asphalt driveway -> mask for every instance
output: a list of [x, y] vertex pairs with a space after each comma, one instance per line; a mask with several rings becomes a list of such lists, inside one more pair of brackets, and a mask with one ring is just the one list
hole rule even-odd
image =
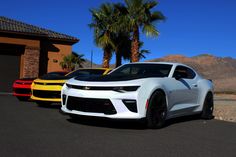
[[176, 119], [168, 122], [168, 126], [159, 130], [154, 130], [146, 129], [138, 123], [133, 121], [112, 121], [104, 119], [90, 118], [76, 120], [72, 120], [67, 116], [59, 113], [59, 105], [55, 105], [48, 107], [40, 107], [32, 102], [20, 102], [15, 97], [7, 95], [0, 95], [0, 156], [3, 157], [13, 156], [20, 157], [54, 156], [58, 157], [81, 156], [101, 157], [108, 156], [120, 156], [149, 157], [156, 156], [166, 157], [171, 156], [188, 157], [193, 156], [206, 157], [220, 157], [236, 157], [236, 123], [225, 122], [216, 120], [212, 120], [208, 121], [200, 120], [195, 117], [189, 117]]

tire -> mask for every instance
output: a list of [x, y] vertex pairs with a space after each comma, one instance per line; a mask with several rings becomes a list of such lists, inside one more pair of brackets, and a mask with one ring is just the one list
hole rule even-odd
[[36, 101], [36, 102], [38, 106], [42, 106], [43, 107], [48, 106], [52, 104], [51, 102], [43, 101]]
[[29, 101], [30, 97], [19, 97], [18, 95], [17, 99], [20, 101]]
[[163, 127], [164, 126], [167, 114], [167, 111], [166, 98], [164, 93], [160, 91], [157, 91], [153, 93], [150, 99], [147, 111], [146, 118], [147, 127], [153, 129], [158, 129]]
[[207, 94], [204, 101], [203, 109], [201, 114], [201, 118], [203, 119], [210, 120], [208, 119], [212, 119], [214, 118], [213, 113], [214, 107], [213, 94], [209, 92], [208, 94], [207, 92]]

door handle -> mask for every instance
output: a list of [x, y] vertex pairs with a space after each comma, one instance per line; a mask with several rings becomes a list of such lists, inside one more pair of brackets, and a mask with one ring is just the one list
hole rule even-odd
[[198, 87], [198, 85], [196, 84], [192, 84], [193, 87]]

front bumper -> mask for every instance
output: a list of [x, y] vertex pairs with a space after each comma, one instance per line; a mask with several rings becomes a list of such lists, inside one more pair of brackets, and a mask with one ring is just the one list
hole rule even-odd
[[13, 96], [22, 97], [30, 97], [31, 95], [31, 85], [24, 85], [14, 84], [13, 87]]
[[56, 86], [48, 88], [47, 86], [41, 86], [39, 87], [36, 85], [32, 87], [32, 94], [31, 99], [34, 100], [39, 101], [56, 102], [61, 102], [61, 86]]
[[[69, 114], [73, 114], [87, 116], [103, 117], [107, 118], [118, 119], [140, 119], [144, 117], [145, 117], [138, 103], [138, 91], [121, 93], [120, 92], [112, 91], [98, 90], [100, 91], [90, 90], [83, 90], [64, 87], [62, 90], [62, 105], [61, 109], [64, 113]], [[136, 110], [132, 109], [125, 104], [124, 100], [135, 101], [136, 103]], [[75, 107], [71, 107], [72, 99], [76, 100], [73, 103]], [[110, 105], [110, 107], [108, 106], [106, 105]]]
[[32, 100], [39, 101], [52, 102], [56, 102], [54, 103], [59, 102], [57, 103], [61, 102], [61, 98], [44, 98], [36, 97], [32, 95], [31, 98]]

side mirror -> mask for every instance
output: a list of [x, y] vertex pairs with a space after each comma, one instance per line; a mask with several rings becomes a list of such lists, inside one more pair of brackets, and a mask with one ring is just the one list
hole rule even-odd
[[182, 78], [181, 74], [177, 74], [173, 77], [177, 80], [180, 80]]

